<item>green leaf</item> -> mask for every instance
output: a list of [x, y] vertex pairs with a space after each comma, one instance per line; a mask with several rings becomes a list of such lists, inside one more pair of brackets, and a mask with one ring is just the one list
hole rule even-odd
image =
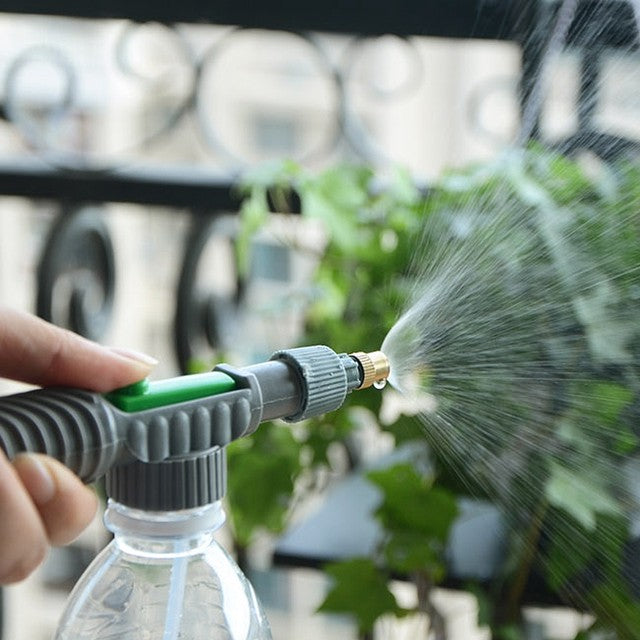
[[368, 199], [366, 186], [371, 176], [370, 170], [355, 167], [339, 166], [328, 170], [313, 180], [307, 180], [300, 185], [303, 215], [320, 220], [324, 223], [333, 243], [343, 251], [353, 251], [360, 243], [363, 229], [358, 223], [358, 213], [366, 204]]
[[550, 476], [546, 484], [545, 493], [550, 504], [564, 510], [588, 530], [594, 530], [596, 526], [596, 514], [622, 515], [619, 504], [603, 484], [600, 478], [591, 476], [587, 471], [579, 471], [570, 470], [553, 461], [550, 464]]
[[624, 456], [625, 455], [630, 454], [637, 450], [640, 445], [640, 440], [634, 433], [623, 427], [621, 427], [619, 431], [615, 434], [614, 451]]
[[[587, 564], [593, 560], [594, 552], [589, 544], [580, 544], [574, 545], [576, 536], [569, 538], [570, 531], [564, 532], [569, 526], [562, 526], [551, 539], [549, 552], [546, 561], [547, 584], [554, 590], [560, 592], [582, 571], [586, 568]], [[563, 525], [570, 524], [563, 521]]]
[[589, 602], [603, 624], [608, 625], [616, 630], [616, 640], [637, 640], [640, 627], [640, 603], [617, 585], [613, 584], [605, 584], [594, 589], [589, 595]]
[[509, 624], [505, 625], [502, 625], [496, 628], [494, 632], [495, 640], [526, 640], [525, 632], [521, 628], [520, 626], [513, 624]]
[[400, 530], [422, 535], [427, 539], [433, 539], [443, 544], [447, 539], [450, 528], [458, 512], [457, 504], [453, 495], [446, 490], [433, 486], [433, 479], [419, 474], [411, 464], [401, 463], [387, 469], [372, 471], [366, 475], [383, 493], [383, 499], [375, 515], [390, 532]]
[[493, 602], [489, 593], [481, 585], [474, 583], [469, 583], [465, 585], [464, 590], [474, 595], [477, 601], [478, 608], [477, 625], [481, 627], [490, 625], [494, 613], [494, 609], [497, 603]]
[[379, 571], [370, 558], [355, 558], [343, 562], [331, 564], [324, 568], [335, 582], [318, 610], [325, 612], [349, 614], [355, 617], [358, 627], [361, 632], [371, 631], [377, 619], [385, 614], [402, 615], [406, 612], [400, 607], [389, 589], [387, 577]]
[[240, 208], [240, 215], [241, 225], [236, 240], [236, 253], [239, 273], [244, 276], [248, 275], [250, 264], [250, 250], [252, 241], [256, 233], [264, 226], [269, 214], [269, 210], [267, 200], [267, 191], [265, 187], [256, 186], [251, 189], [249, 198], [245, 199]]
[[442, 556], [442, 549], [440, 545], [432, 546], [432, 542], [422, 534], [410, 531], [395, 531], [389, 536], [384, 545], [383, 552], [388, 568], [401, 574], [407, 575], [420, 571], [428, 574], [434, 582], [438, 582], [444, 577], [445, 565]]
[[345, 212], [321, 191], [311, 190], [304, 193], [303, 201], [304, 215], [321, 220], [325, 225], [333, 242], [345, 251], [350, 251], [354, 250], [358, 242], [358, 232], [354, 223]]
[[598, 362], [630, 363], [634, 361], [634, 356], [630, 349], [630, 345], [638, 330], [638, 324], [635, 318], [623, 319], [612, 308], [620, 299], [621, 292], [609, 282], [605, 281], [598, 284], [588, 295], [584, 294], [575, 297], [574, 302], [578, 317], [584, 326], [593, 357]]
[[[637, 450], [640, 442], [638, 438], [624, 419], [624, 412], [633, 403], [634, 395], [630, 389], [616, 382], [594, 380], [576, 383], [570, 391], [571, 398], [579, 399], [579, 405], [570, 408], [555, 424], [557, 438], [571, 447], [571, 455], [574, 460], [582, 459], [593, 470], [600, 464], [600, 475], [611, 475], [607, 471], [611, 464], [611, 458], [617, 455], [627, 455]], [[603, 447], [608, 452], [608, 456], [602, 456]]]
[[315, 282], [317, 293], [316, 299], [313, 302], [308, 311], [308, 316], [318, 322], [325, 322], [330, 319], [341, 319], [343, 315], [347, 302], [347, 293], [331, 275], [321, 271], [317, 276]]
[[228, 481], [228, 501], [231, 520], [236, 540], [239, 545], [245, 547], [249, 545], [255, 532], [262, 527], [274, 532], [280, 532], [285, 525], [290, 501], [294, 488], [294, 481], [301, 469], [300, 458], [300, 446], [293, 436], [289, 428], [266, 422], [251, 437], [238, 440], [230, 444], [227, 449], [229, 474]]
[[387, 193], [389, 197], [393, 198], [395, 209], [398, 204], [409, 205], [414, 205], [418, 203], [421, 197], [414, 178], [406, 168], [395, 166], [391, 172], [391, 180], [388, 186]]
[[631, 390], [618, 383], [601, 381], [596, 381], [583, 385], [583, 392], [589, 403], [588, 410], [590, 415], [603, 425], [612, 426], [616, 424], [623, 409], [629, 405], [633, 400], [633, 394]]

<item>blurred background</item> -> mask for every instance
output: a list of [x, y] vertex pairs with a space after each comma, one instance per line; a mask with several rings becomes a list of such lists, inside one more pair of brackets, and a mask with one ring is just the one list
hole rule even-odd
[[[305, 305], [327, 232], [315, 223], [274, 216], [253, 240], [251, 268], [244, 274], [236, 261], [240, 177], [259, 174], [286, 158], [316, 172], [344, 161], [372, 166], [383, 179], [401, 165], [416, 184], [425, 188], [446, 169], [488, 160], [518, 140], [527, 98], [535, 88], [543, 60], [544, 19], [560, 2], [463, 1], [454, 3], [414, 2], [307, 8], [264, 5], [251, 11], [225, 3], [181, 2], [170, 8], [120, 3], [5, 3], [0, 16], [0, 303], [33, 312], [107, 344], [140, 349], [160, 359], [155, 378], [172, 376], [223, 357], [242, 364], [267, 356], [275, 349], [295, 345], [304, 335]], [[620, 144], [634, 145], [639, 137], [636, 36], [625, 2], [603, 2], [607, 15], [621, 18], [616, 28], [603, 33], [596, 66], [587, 58], [594, 53], [575, 42], [554, 59], [542, 106], [528, 134], [559, 146], [596, 127]], [[99, 519], [72, 548], [54, 551], [43, 568], [25, 583], [4, 589], [4, 637], [13, 640], [50, 638], [68, 590], [93, 554], [108, 540]], [[274, 638], [355, 637], [349, 618], [315, 613], [327, 586], [320, 571], [302, 567], [272, 568], [268, 545], [258, 540], [253, 578], [273, 625]], [[477, 623], [477, 604], [469, 594], [440, 593], [442, 610], [458, 623], [449, 638], [471, 640], [490, 637]], [[567, 609], [558, 618], [565, 631], [549, 631], [549, 638], [574, 637], [583, 617]], [[361, 450], [385, 450], [384, 437], [364, 435]], [[0, 380], [3, 394], [23, 387]], [[389, 637], [416, 637], [398, 627]], [[597, 155], [614, 152], [608, 141]]]

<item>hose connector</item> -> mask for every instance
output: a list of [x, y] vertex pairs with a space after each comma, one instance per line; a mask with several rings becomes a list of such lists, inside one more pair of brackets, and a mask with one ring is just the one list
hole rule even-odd
[[356, 352], [349, 354], [358, 364], [361, 369], [361, 385], [356, 389], [362, 389], [367, 388], [373, 385], [383, 387], [390, 374], [390, 362], [386, 355], [381, 351], [375, 351], [373, 352]]

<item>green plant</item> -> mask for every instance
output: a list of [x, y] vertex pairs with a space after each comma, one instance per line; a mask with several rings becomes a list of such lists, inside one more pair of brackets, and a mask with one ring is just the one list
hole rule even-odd
[[[384, 189], [375, 188], [375, 173], [369, 168], [352, 166], [336, 167], [316, 176], [306, 173], [294, 163], [266, 167], [246, 177], [241, 210], [242, 221], [237, 243], [239, 269], [246, 274], [251, 258], [251, 239], [267, 220], [274, 202], [278, 212], [288, 212], [293, 187], [300, 196], [302, 216], [321, 221], [327, 229], [328, 241], [308, 292], [304, 342], [308, 344], [328, 344], [336, 351], [373, 350], [379, 348], [386, 332], [395, 319], [395, 311], [406, 296], [407, 269], [412, 251], [411, 241], [421, 224], [421, 196], [406, 174], [396, 172]], [[238, 554], [242, 556], [257, 532], [264, 529], [277, 534], [285, 525], [299, 486], [314, 486], [314, 470], [329, 467], [329, 450], [336, 443], [348, 443], [350, 434], [361, 423], [363, 412], [376, 421], [382, 399], [379, 393], [368, 393], [355, 402], [351, 397], [341, 410], [325, 418], [308, 421], [303, 428], [293, 431], [275, 424], [265, 424], [250, 440], [234, 443], [228, 448], [230, 469], [229, 510]], [[407, 419], [401, 419], [409, 436], [416, 437], [416, 427]], [[259, 480], [260, 492], [252, 489]], [[261, 461], [268, 451], [269, 461]], [[403, 431], [398, 423], [396, 433]]]
[[[492, 218], [474, 232], [493, 253], [491, 261], [477, 261], [472, 279], [480, 283], [486, 309], [518, 309], [511, 315], [503, 313], [501, 336], [512, 350], [517, 345], [509, 340], [510, 334], [525, 336], [517, 346], [513, 381], [508, 378], [471, 376], [461, 383], [466, 393], [490, 399], [502, 408], [499, 413], [489, 409], [489, 403], [476, 405], [475, 424], [500, 435], [487, 444], [470, 435], [470, 446], [483, 445], [483, 455], [495, 464], [473, 468], [477, 454], [466, 452], [472, 474], [464, 478], [478, 493], [487, 490], [509, 517], [513, 537], [501, 580], [489, 586], [496, 637], [513, 637], [529, 581], [541, 578], [556, 597], [597, 614], [596, 629], [612, 628], [618, 638], [638, 638], [640, 623], [636, 583], [624, 576], [623, 567], [633, 505], [621, 470], [638, 452], [637, 422], [640, 406], [640, 303], [637, 293], [640, 258], [639, 167], [625, 163], [590, 174], [577, 163], [535, 147], [523, 154], [445, 177], [429, 196], [430, 216], [450, 215], [473, 208]], [[493, 481], [504, 460], [516, 460], [518, 472], [507, 480]], [[439, 478], [464, 475], [464, 469], [455, 468]], [[513, 352], [498, 348], [496, 363]], [[467, 358], [481, 351], [467, 342]], [[450, 460], [440, 458], [439, 463], [450, 467]], [[527, 389], [519, 391], [521, 375]]]
[[285, 525], [291, 497], [294, 492], [294, 483], [302, 469], [300, 457], [300, 445], [290, 430], [273, 423], [264, 424], [251, 438], [240, 439], [228, 447], [228, 465], [234, 471], [229, 474], [227, 495], [229, 499], [231, 524], [233, 528], [235, 548], [240, 566], [246, 566], [246, 553], [257, 530], [262, 529], [276, 533], [281, 532]]
[[[444, 553], [451, 526], [458, 512], [454, 494], [435, 485], [433, 475], [419, 473], [413, 464], [402, 463], [386, 469], [368, 472], [367, 477], [381, 491], [382, 499], [375, 513], [384, 533], [375, 557], [355, 559], [327, 566], [327, 572], [335, 579], [333, 587], [320, 607], [321, 611], [354, 614], [361, 635], [370, 634], [377, 619], [386, 614], [401, 616], [414, 612], [427, 614], [436, 640], [446, 639], [445, 622], [431, 600], [432, 589], [446, 575]], [[416, 587], [417, 603], [415, 610], [406, 610], [399, 606], [389, 588], [389, 582], [394, 575], [402, 575], [412, 580]]]
[[[523, 638], [520, 614], [529, 580], [540, 578], [555, 595], [597, 614], [593, 634], [608, 627], [622, 640], [636, 638], [640, 623], [640, 605], [620, 573], [629, 530], [627, 498], [612, 474], [639, 449], [635, 426], [640, 410], [640, 303], [638, 269], [640, 262], [640, 168], [627, 163], [594, 175], [562, 156], [535, 147], [519, 157], [449, 173], [426, 194], [417, 190], [407, 175], [397, 171], [383, 186], [370, 168], [347, 166], [312, 175], [289, 163], [248, 177], [240, 243], [240, 264], [250, 260], [249, 238], [268, 216], [271, 201], [286, 211], [293, 189], [300, 198], [302, 215], [322, 220], [329, 239], [318, 268], [306, 319], [305, 343], [325, 343], [340, 351], [378, 348], [411, 293], [414, 279], [423, 267], [414, 257], [418, 241], [424, 261], [440, 255], [443, 243], [464, 245], [452, 232], [452, 220], [472, 205], [487, 222], [474, 229], [479, 244], [490, 248], [508, 278], [500, 279], [488, 267], [470, 276], [482, 285], [488, 307], [508, 308], [513, 301], [527, 300], [533, 308], [555, 294], [554, 303], [569, 308], [572, 325], [554, 333], [552, 313], [544, 333], [557, 341], [529, 339], [518, 356], [541, 365], [528, 373], [557, 372], [555, 402], [543, 411], [518, 401], [511, 388], [494, 388], [489, 380], [469, 378], [459, 382], [466, 390], [504, 407], [502, 423], [494, 426], [502, 436], [487, 452], [496, 459], [520, 455], [521, 472], [498, 492], [488, 468], [455, 468], [435, 441], [431, 454], [434, 472], [424, 475], [407, 466], [369, 476], [383, 495], [376, 515], [384, 533], [377, 557], [354, 559], [327, 569], [336, 581], [322, 609], [352, 612], [364, 634], [384, 612], [405, 615], [386, 586], [391, 572], [412, 576], [419, 590], [419, 611], [430, 607], [429, 591], [445, 574], [442, 552], [455, 511], [452, 495], [487, 495], [512, 517], [513, 534], [503, 565], [492, 583], [469, 585], [482, 602], [483, 622], [491, 625], [497, 639]], [[287, 446], [286, 482], [275, 478], [278, 466], [264, 471], [275, 491], [276, 516], [262, 513], [274, 531], [283, 525], [299, 474], [328, 462], [327, 452], [334, 442], [347, 442], [363, 411], [399, 441], [422, 437], [414, 419], [401, 415], [393, 425], [380, 425], [381, 394], [355, 394], [340, 412], [308, 423]], [[245, 544], [260, 523], [255, 501], [244, 504]], [[540, 440], [524, 453], [518, 450], [529, 440], [520, 432], [534, 412]], [[583, 375], [561, 380], [568, 357]], [[537, 275], [532, 288], [524, 270], [534, 267]], [[581, 264], [570, 266], [565, 256], [578, 256]], [[448, 364], [462, 370], [466, 364], [464, 359]], [[440, 382], [436, 370], [431, 384], [436, 391]], [[360, 595], [367, 587], [375, 598]], [[239, 454], [232, 475], [243, 462]], [[407, 510], [416, 517], [407, 522]]]

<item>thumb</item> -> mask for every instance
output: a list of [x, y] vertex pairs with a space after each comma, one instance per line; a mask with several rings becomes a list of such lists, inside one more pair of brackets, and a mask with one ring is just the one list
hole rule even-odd
[[29, 314], [0, 306], [0, 376], [42, 386], [72, 386], [103, 392], [135, 382], [147, 376], [157, 363], [155, 359], [140, 353], [103, 347], [67, 330], [55, 326]]

